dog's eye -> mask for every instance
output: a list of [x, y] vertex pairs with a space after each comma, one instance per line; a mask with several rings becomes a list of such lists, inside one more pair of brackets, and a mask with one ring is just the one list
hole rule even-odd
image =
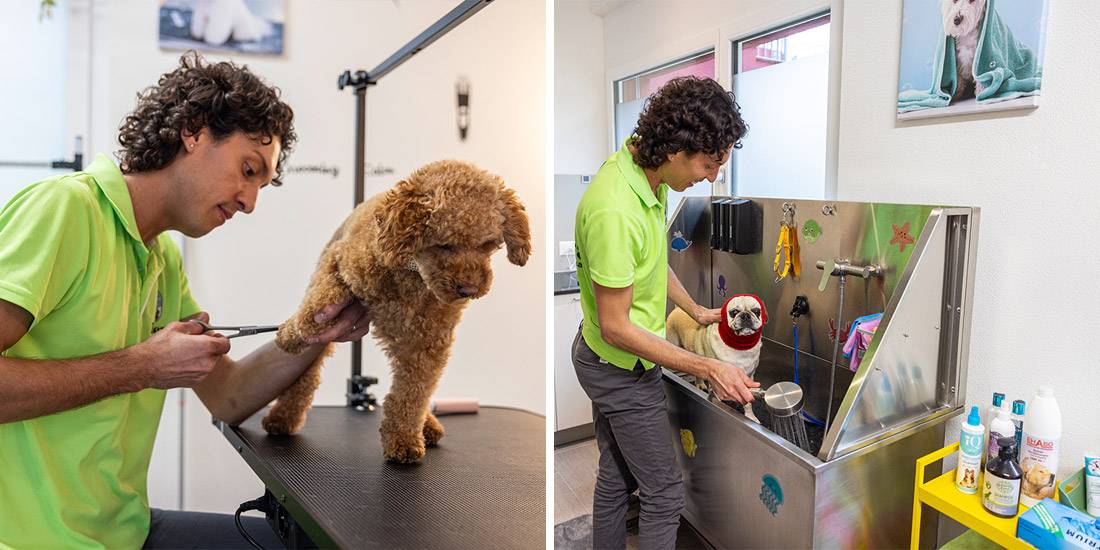
[[752, 311], [753, 314], [757, 316], [759, 316], [761, 312], [762, 311], [758, 308], [753, 308]]
[[447, 252], [452, 252], [454, 251], [454, 247], [450, 245], [440, 245], [437, 247], [440, 251]]

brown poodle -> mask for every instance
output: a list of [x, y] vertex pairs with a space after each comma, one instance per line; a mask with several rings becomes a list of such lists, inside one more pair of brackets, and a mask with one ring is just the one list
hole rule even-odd
[[[368, 306], [373, 334], [390, 360], [393, 373], [392, 387], [385, 399], [380, 430], [386, 459], [411, 463], [423, 457], [426, 445], [435, 445], [444, 435], [443, 425], [429, 412], [429, 401], [450, 355], [455, 328], [468, 301], [486, 295], [492, 282], [491, 255], [505, 244], [509, 261], [522, 267], [531, 253], [530, 229], [523, 205], [500, 177], [461, 161], [438, 161], [422, 167], [388, 191], [375, 196], [357, 207], [342, 224], [325, 248], [300, 308], [278, 331], [275, 344], [289, 353], [300, 353], [310, 337], [322, 331], [334, 322], [316, 323], [312, 316], [326, 306], [347, 301], [352, 295]], [[334, 346], [330, 344], [323, 354], [284, 392], [262, 423], [271, 434], [295, 433], [302, 428], [320, 377], [319, 368]]]

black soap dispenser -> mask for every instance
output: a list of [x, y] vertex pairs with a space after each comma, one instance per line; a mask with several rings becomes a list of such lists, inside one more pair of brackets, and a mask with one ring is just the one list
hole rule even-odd
[[1020, 495], [1022, 472], [1015, 458], [1015, 436], [1007, 436], [998, 439], [998, 456], [987, 463], [982, 494], [982, 502], [985, 509], [995, 516], [1006, 518], [1012, 518], [1017, 515]]

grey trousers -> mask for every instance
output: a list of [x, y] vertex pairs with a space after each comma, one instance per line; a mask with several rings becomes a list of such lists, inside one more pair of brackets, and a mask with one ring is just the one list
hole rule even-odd
[[602, 361], [578, 333], [572, 346], [572, 359], [580, 384], [593, 403], [594, 426], [600, 457], [593, 506], [593, 547], [597, 550], [626, 548], [626, 516], [629, 494], [638, 489], [640, 499], [639, 546], [642, 550], [674, 548], [684, 500], [681, 472], [673, 445], [660, 367], [644, 371], [639, 363], [632, 372]]

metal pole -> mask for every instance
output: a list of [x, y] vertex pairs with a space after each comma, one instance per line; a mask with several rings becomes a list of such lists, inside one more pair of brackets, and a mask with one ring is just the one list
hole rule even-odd
[[[354, 208], [364, 201], [365, 189], [365, 137], [366, 115], [366, 94], [367, 86], [356, 87], [356, 137], [354, 189]], [[362, 340], [357, 340], [352, 343], [352, 375], [353, 379], [361, 375], [362, 369]]]
[[[493, 0], [464, 0], [460, 4], [381, 63], [371, 72], [346, 70], [338, 79], [338, 89], [353, 85], [356, 95], [356, 113], [354, 207], [365, 201], [365, 186], [366, 90], [369, 86], [377, 84], [378, 80], [489, 4]], [[377, 383], [376, 379], [362, 376], [362, 341], [354, 341], [352, 345], [352, 367], [348, 385], [347, 397], [349, 406], [373, 410], [374, 404], [373, 397], [366, 393], [367, 385]]]

